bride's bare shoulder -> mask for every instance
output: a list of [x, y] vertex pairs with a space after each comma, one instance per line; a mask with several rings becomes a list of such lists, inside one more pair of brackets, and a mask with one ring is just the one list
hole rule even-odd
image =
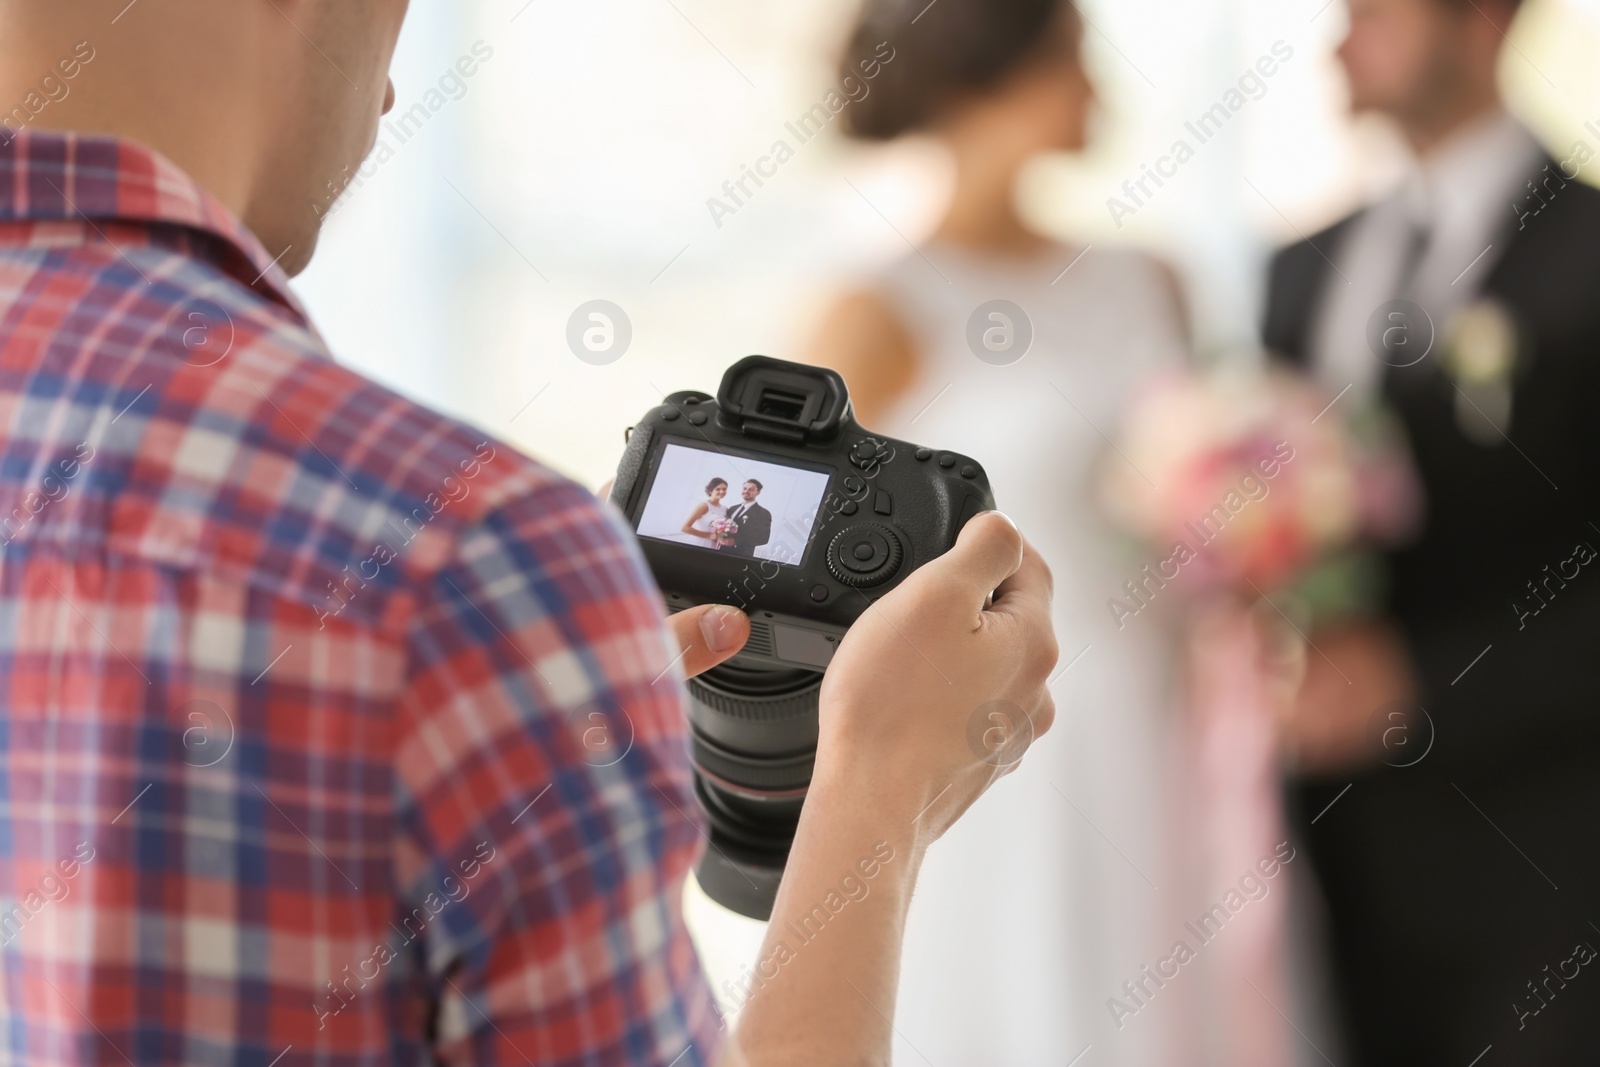
[[912, 336], [897, 308], [885, 294], [873, 288], [859, 288], [840, 295], [822, 316], [805, 356], [808, 362], [837, 370], [846, 379], [858, 416], [870, 424], [877, 413], [890, 407], [915, 377], [917, 352]]

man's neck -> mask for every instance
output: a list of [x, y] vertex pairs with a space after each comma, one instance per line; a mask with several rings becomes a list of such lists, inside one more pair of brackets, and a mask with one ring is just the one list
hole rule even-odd
[[[0, 112], [9, 112], [23, 104], [27, 131], [52, 131], [115, 136], [136, 141], [170, 159], [237, 216], [247, 217], [255, 190], [252, 175], [261, 152], [259, 125], [250, 107], [253, 79], [235, 55], [222, 55], [223, 49], [188, 59], [187, 75], [179, 77], [163, 69], [174, 54], [169, 16], [160, 6], [137, 11], [108, 31], [105, 25], [58, 10], [0, 7]], [[42, 98], [41, 80], [46, 72], [60, 72], [61, 61], [73, 57], [79, 41], [94, 55], [71, 79], [56, 77], [66, 92], [33, 113], [24, 102]]]
[[1417, 158], [1425, 161], [1445, 147], [1465, 131], [1502, 112], [1504, 106], [1497, 92], [1491, 90], [1463, 99], [1424, 118], [1419, 117], [1402, 123], [1402, 129], [1407, 141]]

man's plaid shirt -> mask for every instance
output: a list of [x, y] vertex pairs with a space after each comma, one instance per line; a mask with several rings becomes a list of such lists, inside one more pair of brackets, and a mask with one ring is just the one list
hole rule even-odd
[[655, 588], [627, 531], [586, 491], [505, 447], [333, 364], [267, 249], [173, 164], [128, 141], [32, 132], [0, 149], [0, 1035], [5, 1061], [20, 1064], [330, 1064], [656, 1065], [708, 1063], [717, 1023], [678, 909], [681, 884], [701, 840], [681, 731], [682, 689]]

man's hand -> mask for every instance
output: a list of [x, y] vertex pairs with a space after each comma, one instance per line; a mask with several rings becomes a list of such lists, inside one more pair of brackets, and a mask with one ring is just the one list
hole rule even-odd
[[[685, 677], [693, 677], [723, 662], [738, 652], [749, 636], [749, 619], [738, 609], [729, 605], [700, 605], [668, 616], [667, 623], [682, 653], [682, 664]], [[601, 500], [609, 500], [613, 481], [609, 479], [596, 491]]]
[[914, 816], [933, 805], [918, 822], [923, 845], [942, 834], [992, 782], [1015, 768], [1028, 744], [1051, 727], [1055, 708], [1045, 685], [1058, 653], [1050, 618], [1052, 579], [1047, 566], [1006, 516], [991, 511], [969, 520], [952, 550], [924, 566], [865, 613], [850, 629], [828, 670], [822, 691], [818, 776], [872, 792], [875, 802]]
[[1399, 707], [1414, 712], [1417, 687], [1406, 649], [1394, 629], [1374, 621], [1315, 631], [1305, 658], [1305, 676], [1281, 723], [1281, 741], [1286, 763], [1293, 772], [1319, 774], [1359, 769], [1378, 762], [1385, 754], [1380, 712]]
[[710, 604], [687, 609], [670, 615], [667, 622], [682, 652], [682, 665], [686, 677], [693, 677], [723, 662], [739, 651], [749, 637], [749, 619], [739, 608], [726, 605]]
[[[750, 996], [720, 1063], [728, 1067], [767, 1067], [855, 1062], [888, 1063], [902, 930], [923, 851], [998, 778], [1014, 769], [1028, 745], [1052, 725], [1055, 709], [1045, 685], [1058, 656], [1050, 618], [1052, 582], [1047, 566], [1006, 516], [986, 512], [968, 521], [952, 550], [922, 566], [853, 623], [825, 675], [819, 699], [819, 737], [815, 768], [759, 962], [760, 971], [782, 968]], [[704, 605], [668, 616], [690, 677], [732, 657], [749, 637], [749, 620], [741, 611], [726, 605]], [[788, 930], [828, 927], [797, 949], [787, 944]]]
[[[953, 549], [925, 565], [867, 610], [848, 632], [826, 673], [820, 697], [820, 731], [816, 767], [756, 971], [763, 977], [741, 1014], [722, 1064], [740, 1067], [889, 1062], [902, 930], [923, 851], [996, 779], [1014, 767], [1030, 740], [1050, 727], [1055, 711], [1045, 683], [1058, 654], [1049, 615], [1051, 580], [1047, 567], [1006, 517], [989, 512], [969, 520]], [[793, 930], [822, 930], [797, 941]]]

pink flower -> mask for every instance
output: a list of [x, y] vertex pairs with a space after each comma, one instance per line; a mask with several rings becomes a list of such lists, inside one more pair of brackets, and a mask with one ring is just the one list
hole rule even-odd
[[1126, 412], [1115, 450], [1105, 458], [1098, 494], [1110, 518], [1162, 559], [1171, 559], [1180, 543], [1189, 548], [1184, 569], [1198, 576], [1194, 590], [1270, 591], [1291, 584], [1321, 561], [1373, 542], [1395, 542], [1415, 526], [1420, 497], [1407, 455], [1391, 422], [1382, 412], [1360, 409], [1354, 397], [1335, 398], [1297, 377], [1278, 372], [1234, 369], [1214, 374], [1171, 373], [1149, 380]]

